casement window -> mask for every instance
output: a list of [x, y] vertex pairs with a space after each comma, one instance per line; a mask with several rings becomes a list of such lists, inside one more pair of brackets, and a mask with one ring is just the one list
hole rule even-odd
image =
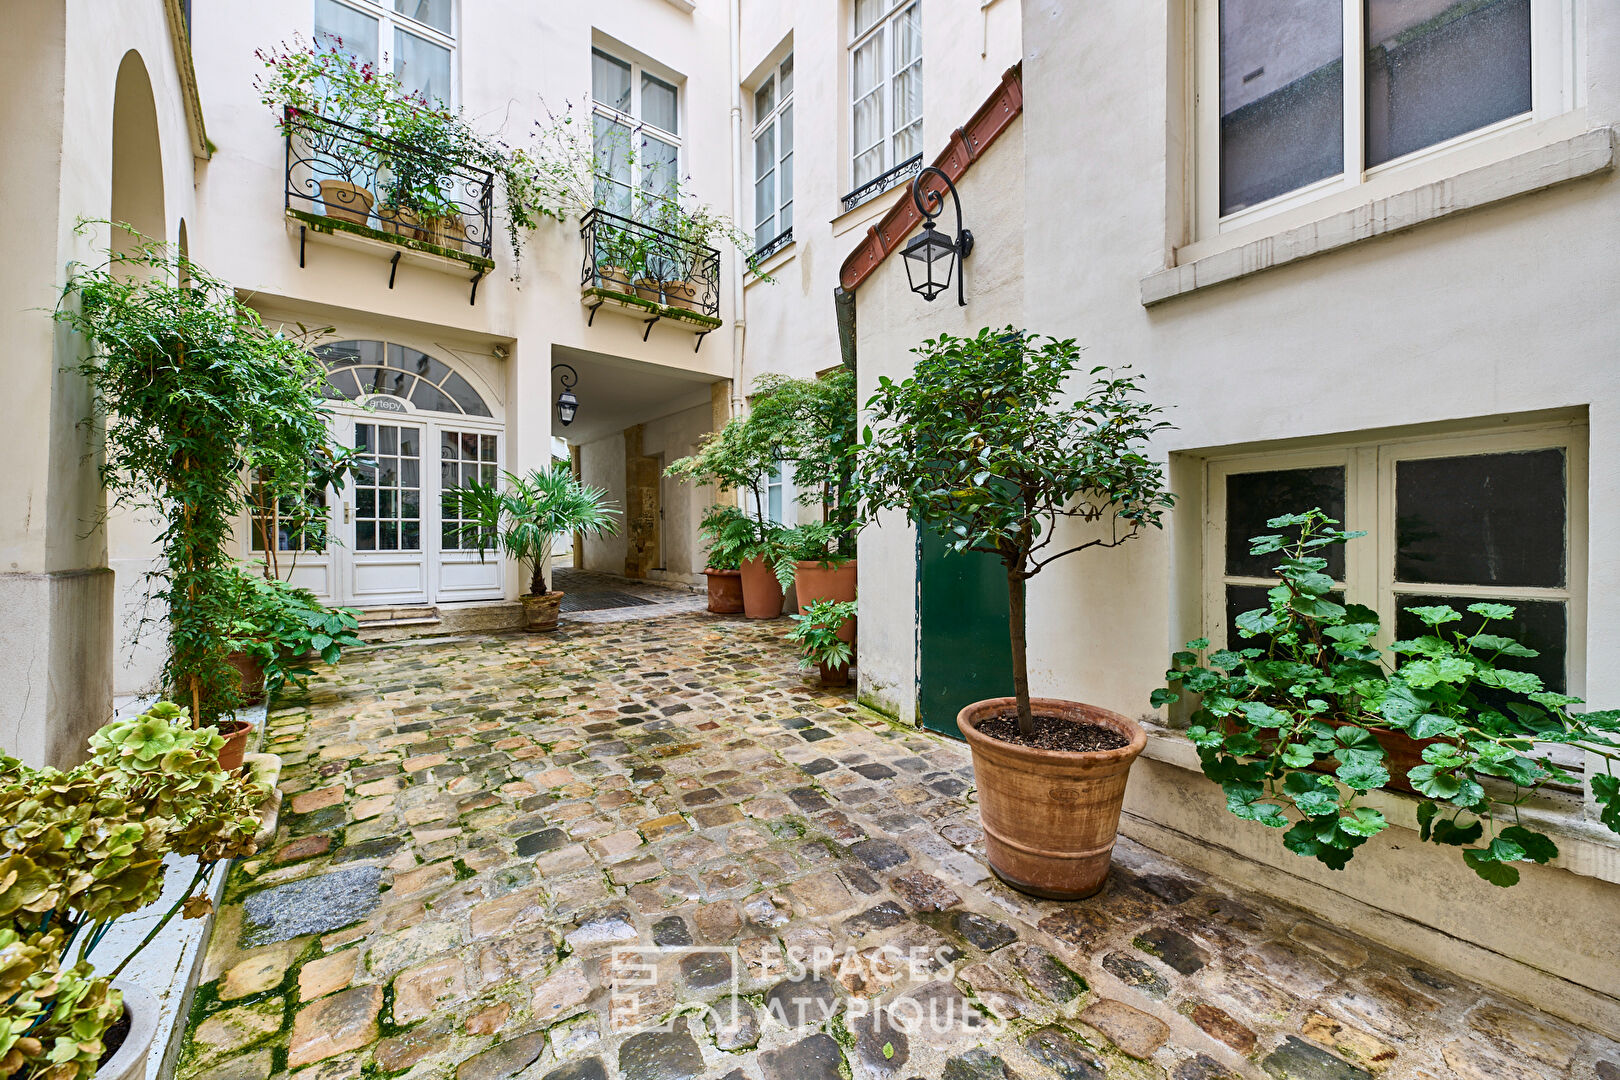
[[754, 92], [754, 238], [757, 255], [768, 254], [791, 242], [793, 219], [793, 57], [790, 53]]
[[852, 112], [852, 187], [858, 191], [879, 177], [905, 164], [922, 153], [922, 40], [920, 0], [855, 0], [849, 62]]
[[306, 503], [284, 496], [273, 501], [266, 487], [256, 479], [251, 487], [248, 504], [250, 551], [265, 552], [267, 538], [274, 537], [276, 552], [323, 552], [327, 542], [325, 509], [326, 491], [308, 490]]
[[795, 495], [790, 468], [784, 463], [778, 462], [763, 483], [766, 519], [780, 525], [791, 526], [796, 522], [793, 510]]
[[[1211, 460], [1208, 466], [1208, 511], [1205, 524], [1204, 630], [1215, 646], [1249, 647], [1233, 628], [1237, 614], [1267, 606], [1266, 592], [1278, 581], [1271, 571], [1280, 555], [1250, 556], [1250, 538], [1269, 532], [1267, 519], [1316, 507], [1368, 536], [1328, 548], [1328, 572], [1338, 587], [1333, 598], [1368, 606], [1379, 613], [1382, 644], [1424, 632], [1409, 608], [1444, 604], [1464, 613], [1468, 604], [1487, 601], [1514, 605], [1511, 623], [1496, 628], [1540, 653], [1512, 664], [1536, 674], [1548, 689], [1582, 696], [1584, 682], [1586, 487], [1586, 427], [1570, 423], [1484, 435], [1446, 436]], [[1560, 751], [1553, 756], [1578, 769], [1579, 755]]]
[[1564, 0], [1230, 0], [1201, 0], [1197, 7], [1198, 217], [1204, 235], [1273, 209], [1287, 208], [1316, 195], [1362, 184], [1378, 173], [1567, 110], [1574, 104], [1574, 20]]
[[[449, 493], [475, 482], [487, 485], [496, 484], [499, 464], [497, 434], [489, 432], [459, 431], [440, 428], [441, 493], [444, 493], [441, 522], [441, 550], [478, 550], [477, 538], [465, 514], [470, 511]], [[483, 542], [492, 546], [494, 537], [486, 535]]]
[[624, 60], [600, 49], [592, 49], [593, 136], [596, 174], [595, 193], [597, 206], [625, 217], [634, 217], [654, 200], [674, 198], [679, 189], [681, 148], [678, 86], [644, 70], [640, 64]]
[[407, 89], [421, 94], [427, 99], [456, 103], [453, 74], [455, 46], [452, 0], [314, 0], [314, 37], [318, 47], [335, 46], [362, 62], [396, 75]]

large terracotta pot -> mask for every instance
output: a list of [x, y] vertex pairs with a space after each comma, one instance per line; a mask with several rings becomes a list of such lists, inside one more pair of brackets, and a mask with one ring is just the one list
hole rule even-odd
[[562, 591], [553, 590], [542, 595], [525, 595], [520, 598], [524, 611], [526, 629], [530, 631], [548, 631], [556, 629], [559, 621], [560, 603], [564, 595]]
[[[852, 560], [841, 565], [828, 567], [815, 560], [801, 560], [796, 565], [795, 588], [799, 614], [804, 614], [811, 602], [823, 599], [839, 602], [855, 601], [857, 593], [857, 562]], [[849, 643], [855, 640], [856, 620], [851, 618], [838, 631], [839, 638]]]
[[1106, 882], [1129, 770], [1146, 745], [1145, 731], [1127, 717], [1105, 709], [1060, 699], [1031, 699], [1036, 714], [1112, 728], [1130, 740], [1127, 746], [1115, 750], [1081, 753], [1026, 748], [990, 738], [976, 730], [981, 721], [1016, 710], [1015, 698], [986, 699], [969, 705], [958, 714], [957, 723], [972, 752], [981, 818], [990, 866], [1002, 880], [1021, 891], [1047, 899], [1075, 900], [1096, 894]]
[[374, 199], [372, 192], [367, 189], [346, 181], [322, 180], [319, 185], [325, 215], [363, 225], [368, 223]]
[[784, 602], [783, 589], [771, 568], [763, 559], [756, 558], [742, 561], [740, 575], [745, 615], [752, 619], [773, 619], [781, 616]]
[[744, 612], [744, 601], [740, 570], [718, 570], [709, 568], [704, 571], [707, 578], [708, 592], [708, 603], [707, 610], [712, 613], [725, 614], [735, 614]]
[[262, 665], [258, 660], [245, 652], [237, 651], [228, 655], [227, 662], [238, 672], [244, 704], [257, 704], [265, 699], [266, 676]]
[[250, 721], [238, 720], [221, 725], [218, 730], [225, 741], [218, 754], [218, 762], [222, 770], [233, 774], [242, 766], [248, 739], [254, 729]]

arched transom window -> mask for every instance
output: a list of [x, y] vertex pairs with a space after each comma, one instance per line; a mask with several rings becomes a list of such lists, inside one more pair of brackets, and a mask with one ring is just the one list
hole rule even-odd
[[468, 381], [442, 361], [412, 348], [374, 340], [349, 340], [319, 346], [315, 351], [327, 369], [327, 381], [322, 390], [328, 398], [354, 400], [380, 395], [410, 403], [414, 409], [479, 417], [493, 417], [491, 410]]

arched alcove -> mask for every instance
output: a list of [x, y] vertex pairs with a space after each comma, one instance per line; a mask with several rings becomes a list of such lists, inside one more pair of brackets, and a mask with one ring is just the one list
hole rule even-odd
[[[144, 236], [161, 241], [167, 237], [164, 203], [164, 188], [158, 123], [152, 84], [145, 64], [136, 50], [125, 53], [117, 75], [114, 101], [111, 158], [111, 194], [109, 210], [110, 220], [127, 223]], [[129, 250], [136, 240], [117, 229], [111, 241], [115, 250]]]

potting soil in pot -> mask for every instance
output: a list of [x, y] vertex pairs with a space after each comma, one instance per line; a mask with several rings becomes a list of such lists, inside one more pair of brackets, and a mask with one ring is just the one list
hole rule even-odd
[[119, 1017], [107, 1030], [102, 1038], [104, 1051], [98, 1061], [98, 1069], [107, 1064], [122, 1046], [130, 1032], [132, 1024], [130, 1012], [126, 1006], [121, 1012]]
[[1060, 718], [1042, 716], [1037, 714], [1034, 718], [1034, 732], [1027, 736], [1021, 733], [1016, 716], [1000, 716], [980, 722], [977, 728], [982, 734], [1002, 742], [1036, 749], [1071, 752], [1107, 751], [1127, 746], [1129, 741], [1124, 735], [1110, 728], [1074, 722]]

